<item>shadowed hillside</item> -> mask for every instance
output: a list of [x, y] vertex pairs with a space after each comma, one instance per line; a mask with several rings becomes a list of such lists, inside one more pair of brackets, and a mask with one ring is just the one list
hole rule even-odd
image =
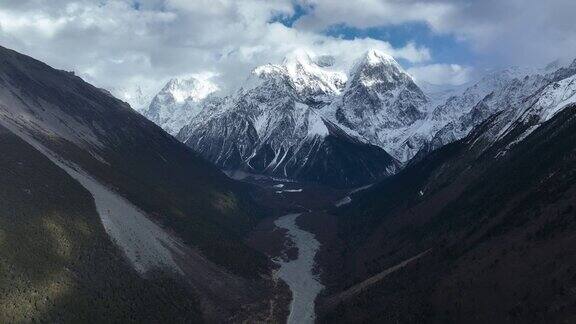
[[[251, 187], [233, 181], [172, 137], [103, 90], [93, 87], [71, 73], [53, 69], [41, 62], [0, 47], [0, 125], [5, 126], [6, 151], [16, 155], [11, 161], [8, 154], [0, 159], [8, 172], [0, 186], [8, 196], [6, 205], [16, 207], [4, 209], [1, 221], [7, 223], [2, 242], [8, 252], [26, 249], [30, 251], [4, 259], [6, 269], [13, 269], [20, 262], [28, 265], [19, 267], [33, 274], [44, 284], [61, 283], [68, 288], [54, 287], [57, 292], [45, 299], [39, 293], [47, 289], [35, 287], [29, 279], [24, 279], [16, 290], [33, 305], [35, 296], [48, 303], [66, 290], [72, 290], [68, 306], [82, 314], [88, 311], [70, 305], [89, 301], [95, 294], [106, 300], [105, 292], [91, 284], [108, 285], [117, 311], [110, 313], [106, 307], [93, 309], [86, 318], [107, 316], [112, 320], [130, 318], [139, 312], [164, 316], [168, 319], [198, 319], [199, 309], [210, 319], [226, 320], [234, 316], [236, 321], [265, 312], [272, 294], [271, 263], [267, 257], [244, 244], [244, 237], [262, 215], [260, 208], [251, 201]], [[86, 186], [105, 193], [97, 198], [101, 208], [97, 212]], [[34, 163], [53, 164], [49, 168], [35, 165], [23, 170], [27, 161], [21, 154], [35, 155]], [[45, 265], [37, 260], [36, 253], [50, 256]], [[70, 183], [62, 186], [55, 182], [51, 191], [47, 184], [65, 179]], [[144, 315], [140, 318], [154, 322], [162, 317]], [[85, 179], [80, 186], [67, 175]], [[52, 267], [62, 279], [50, 279]], [[34, 226], [26, 226], [28, 220], [12, 215], [26, 215]], [[31, 195], [27, 192], [41, 189], [48, 192]], [[244, 314], [241, 309], [249, 305], [253, 312]], [[23, 181], [21, 188], [12, 186], [10, 182]], [[100, 267], [110, 262], [110, 274]], [[131, 305], [132, 298], [143, 298], [142, 302]], [[141, 271], [140, 278], [126, 265]], [[99, 221], [108, 226], [105, 236]], [[179, 284], [171, 284], [176, 275]], [[155, 282], [163, 283], [156, 291]], [[16, 218], [23, 223], [9, 223]], [[44, 170], [57, 173], [43, 175]], [[18, 314], [28, 313], [19, 308]], [[72, 272], [72, 264], [79, 267]], [[36, 181], [28, 186], [25, 181]], [[103, 260], [107, 254], [111, 260]]]
[[576, 211], [576, 106], [572, 105], [541, 126], [516, 145], [511, 145], [531, 124], [521, 124], [493, 145], [482, 141], [482, 135], [499, 119], [495, 115], [463, 140], [440, 149], [365, 193], [353, 197], [353, 203], [338, 211], [340, 238], [348, 244], [340, 250], [347, 261], [331, 271], [333, 281], [332, 294], [324, 299], [320, 306], [325, 322], [376, 322], [385, 321], [408, 322], [572, 322], [576, 317], [576, 255], [573, 250]]
[[150, 273], [148, 280], [141, 278], [119, 252], [106, 234], [98, 216], [90, 193], [41, 154], [0, 126], [0, 170], [0, 204], [2, 208], [0, 212], [0, 322], [29, 322], [41, 320], [52, 322], [104, 322], [117, 321], [148, 322], [177, 321], [196, 322], [201, 320], [199, 305], [195, 298], [172, 279]]

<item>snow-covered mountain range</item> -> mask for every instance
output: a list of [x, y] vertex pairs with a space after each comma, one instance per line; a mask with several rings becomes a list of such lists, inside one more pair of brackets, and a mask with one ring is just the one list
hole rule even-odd
[[331, 63], [330, 58], [322, 57], [320, 61], [303, 52], [297, 52], [287, 57], [281, 65], [268, 64], [254, 69], [244, 86], [233, 95], [222, 99], [205, 101], [203, 110], [185, 127], [178, 133], [178, 138], [209, 160], [226, 169], [239, 169], [281, 177], [321, 182], [339, 186], [357, 185], [396, 172], [399, 163], [381, 148], [370, 143], [365, 139], [326, 115], [323, 110], [345, 89], [346, 74], [325, 68]]
[[[217, 86], [205, 81], [194, 80], [180, 81], [172, 80], [153, 100], [145, 115], [206, 158], [224, 169], [236, 169], [282, 177], [323, 182], [340, 186], [348, 186], [362, 184], [394, 173], [415, 156], [422, 156], [435, 149], [464, 137], [476, 126], [497, 112], [505, 111], [508, 116], [526, 110], [527, 99], [544, 96], [542, 88], [568, 75], [570, 68], [557, 66], [544, 69], [509, 68], [488, 73], [476, 82], [438, 92], [437, 87], [425, 86], [423, 91], [412, 78], [390, 55], [372, 49], [361, 55], [351, 69], [346, 72], [334, 69], [334, 57], [314, 55], [301, 50], [288, 54], [281, 64], [268, 64], [255, 68], [240, 89], [231, 95], [218, 98]], [[558, 87], [569, 87], [571, 83], [566, 81]]]

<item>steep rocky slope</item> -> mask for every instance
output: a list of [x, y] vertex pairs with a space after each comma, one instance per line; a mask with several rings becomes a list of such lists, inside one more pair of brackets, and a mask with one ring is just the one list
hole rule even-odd
[[93, 199], [89, 192], [37, 150], [0, 125], [0, 149], [3, 153], [0, 164], [3, 171], [0, 176], [0, 201], [3, 207], [0, 213], [0, 289], [2, 297], [0, 303], [0, 321], [7, 323], [42, 321], [55, 322], [127, 321], [148, 322], [176, 321], [201, 322], [203, 318], [198, 300], [178, 283], [175, 277], [153, 272], [142, 278], [107, 235], [95, 208]]
[[[15, 162], [7, 168], [17, 170], [19, 162], [26, 166], [27, 160], [18, 155], [34, 154], [35, 165], [50, 164], [67, 180], [66, 188], [56, 189], [53, 193], [72, 206], [81, 205], [81, 210], [64, 211], [55, 216], [51, 214], [52, 207], [43, 208], [44, 195], [35, 195], [36, 186], [57, 181], [55, 174], [44, 179], [40, 170], [33, 186], [16, 188], [28, 199], [28, 204], [20, 203], [9, 191], [4, 199], [16, 209], [4, 211], [2, 222], [14, 223], [22, 237], [36, 237], [39, 241], [32, 246], [13, 241], [14, 236], [1, 242], [30, 252], [21, 255], [21, 259], [8, 259], [4, 272], [17, 266], [14, 262], [26, 262], [32, 274], [49, 276], [51, 271], [39, 262], [37, 269], [31, 257], [43, 251], [39, 248], [50, 243], [51, 235], [36, 235], [37, 227], [21, 226], [27, 222], [26, 218], [14, 216], [27, 214], [26, 208], [33, 208], [33, 222], [49, 226], [44, 230], [60, 236], [55, 244], [65, 244], [53, 253], [75, 249], [75, 243], [101, 246], [119, 257], [112, 265], [137, 281], [135, 290], [117, 291], [117, 298], [126, 299], [147, 285], [148, 281], [135, 279], [134, 270], [143, 278], [157, 276], [161, 280], [177, 277], [187, 283], [174, 291], [175, 296], [195, 296], [182, 299], [166, 297], [158, 305], [166, 311], [158, 316], [175, 319], [197, 316], [196, 302], [206, 317], [221, 320], [237, 314], [246, 305], [265, 305], [269, 290], [266, 278], [270, 273], [269, 264], [265, 257], [249, 248], [242, 241], [242, 237], [258, 219], [258, 209], [251, 201], [245, 187], [232, 181], [214, 167], [197, 156], [181, 143], [132, 110], [129, 106], [67, 72], [54, 70], [41, 62], [0, 47], [0, 124], [8, 131], [10, 140], [18, 136], [21, 145], [12, 145]], [[31, 301], [38, 292], [32, 287], [12, 287], [9, 282], [4, 293]], [[82, 264], [81, 268], [87, 270], [69, 283], [68, 287], [91, 285], [84, 279], [104, 275]], [[63, 224], [73, 216], [89, 224], [70, 229], [71, 224]], [[151, 296], [142, 302], [149, 302], [161, 294], [168, 296], [173, 292], [151, 289]], [[135, 311], [119, 308], [118, 319], [132, 318]], [[73, 296], [61, 306], [75, 315]], [[64, 242], [67, 231], [81, 231], [74, 237]], [[171, 307], [180, 307], [184, 313], [170, 312]], [[70, 196], [71, 188], [85, 188]], [[12, 177], [26, 179], [29, 172]], [[23, 285], [33, 278], [23, 276]], [[10, 178], [2, 187], [10, 188]], [[7, 245], [3, 253], [11, 253]], [[135, 309], [147, 307], [135, 304]], [[73, 257], [83, 258], [80, 252]], [[95, 236], [77, 237], [81, 234]], [[121, 287], [110, 282], [111, 287]], [[18, 317], [24, 313], [12, 313]]]
[[170, 134], [175, 135], [197, 115], [202, 110], [204, 101], [209, 99], [209, 97], [219, 90], [217, 86], [209, 81], [205, 80], [200, 80], [193, 77], [188, 79], [171, 79], [165, 86], [152, 100], [148, 108], [142, 112], [144, 116], [160, 126]]
[[397, 160], [404, 161], [410, 159], [402, 151], [402, 143], [398, 143], [397, 134], [399, 130], [410, 128], [418, 121], [425, 117], [425, 112], [422, 110], [429, 100], [409, 76], [392, 57], [381, 52], [375, 51], [368, 51], [356, 63], [352, 69], [345, 89], [341, 96], [335, 99], [331, 106], [324, 110], [324, 114], [331, 119], [366, 138], [371, 143], [379, 146], [390, 152]]

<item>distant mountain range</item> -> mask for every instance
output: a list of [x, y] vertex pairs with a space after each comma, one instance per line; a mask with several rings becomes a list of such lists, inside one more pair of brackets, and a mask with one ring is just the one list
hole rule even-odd
[[[316, 258], [325, 289], [316, 304], [319, 322], [333, 323], [428, 322], [573, 322], [576, 306], [576, 198], [576, 62], [531, 69], [512, 68], [487, 74], [472, 84], [446, 90], [426, 84], [418, 85], [393, 58], [379, 51], [364, 52], [348, 72], [336, 71], [334, 58], [297, 51], [288, 55], [282, 63], [257, 66], [240, 89], [225, 97], [210, 80], [171, 80], [139, 114], [107, 91], [92, 86], [70, 72], [56, 70], [25, 55], [0, 47], [0, 311], [0, 322], [277, 322], [286, 319], [289, 291], [276, 277], [272, 259], [248, 243], [247, 233], [277, 236], [260, 244], [285, 245], [264, 214], [264, 205], [280, 210], [305, 210], [288, 196], [292, 194], [319, 209], [308, 212], [302, 223], [328, 219], [315, 234], [322, 245]], [[220, 170], [267, 174], [260, 187], [230, 179]], [[358, 187], [332, 207], [322, 202], [346, 191], [303, 183], [312, 182], [340, 188]], [[149, 101], [143, 92], [134, 102]], [[314, 231], [294, 222], [303, 232]]]
[[[243, 86], [230, 96], [218, 96], [218, 87], [208, 81], [191, 80], [171, 80], [153, 100], [150, 106], [143, 114], [222, 169], [239, 170], [278, 177], [323, 183], [338, 187], [352, 187], [370, 183], [395, 173], [415, 156], [419, 158], [444, 145], [464, 137], [475, 127], [492, 115], [507, 108], [505, 101], [520, 101], [529, 96], [546, 82], [543, 76], [554, 67], [545, 70], [512, 68], [489, 73], [475, 83], [440, 92], [432, 86], [425, 84], [426, 94], [391, 56], [381, 52], [372, 50], [363, 54], [348, 73], [332, 69], [334, 59], [329, 56], [318, 56], [302, 51], [297, 51], [287, 56], [281, 64], [269, 64], [255, 68]], [[507, 92], [517, 83], [523, 83], [526, 77], [535, 84], [524, 84], [510, 98]], [[542, 78], [540, 83], [532, 80]]]

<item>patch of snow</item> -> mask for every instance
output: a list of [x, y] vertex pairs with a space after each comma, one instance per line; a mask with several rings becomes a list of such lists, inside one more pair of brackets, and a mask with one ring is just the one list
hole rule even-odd
[[576, 75], [551, 84], [547, 87], [539, 98], [535, 105], [534, 112], [540, 116], [541, 122], [544, 122], [550, 119], [557, 113], [569, 104], [576, 102]]
[[277, 194], [288, 193], [299, 193], [303, 191], [303, 189], [284, 189], [286, 190], [282, 190], [276, 191]]
[[370, 185], [366, 185], [355, 189], [350, 192], [350, 194], [354, 194], [367, 189], [371, 188], [374, 185], [372, 184], [368, 184]]
[[367, 64], [372, 65], [376, 65], [384, 63], [389, 64], [397, 64], [397, 63], [392, 56], [381, 51], [373, 49], [366, 51], [365, 57], [364, 59]]
[[[307, 127], [308, 137], [319, 136], [325, 137], [329, 135], [329, 131], [321, 117], [312, 110], [309, 110]], [[307, 105], [300, 103], [296, 103], [297, 106], [302, 109], [308, 109]]]
[[348, 204], [352, 202], [352, 198], [349, 196], [347, 196], [342, 199], [336, 202], [335, 205], [336, 207], [340, 207]]

